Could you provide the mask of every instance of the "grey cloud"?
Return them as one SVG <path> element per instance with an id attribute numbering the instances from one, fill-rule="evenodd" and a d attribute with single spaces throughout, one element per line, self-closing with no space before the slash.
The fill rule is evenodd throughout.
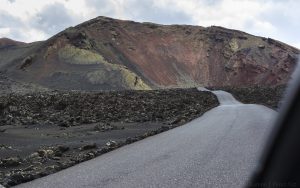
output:
<path id="1" fill-rule="evenodd" d="M 63 4 L 59 3 L 55 3 L 47 6 L 42 9 L 36 16 L 32 21 L 32 25 L 34 28 L 42 31 L 48 35 L 52 35 L 57 33 L 66 28 L 74 24 L 75 22 L 75 18 L 71 15 Z"/>
<path id="2" fill-rule="evenodd" d="M 284 2 L 276 0 L 273 0 L 273 6 L 273 7 L 277 7 L 269 11 L 265 12 L 260 15 L 260 19 L 268 22 L 272 24 L 278 30 L 277 36 L 278 34 L 277 38 L 281 38 L 286 40 L 284 42 L 291 44 L 293 44 L 300 43 L 299 33 L 300 29 L 300 23 L 298 20 L 299 15 L 298 10 L 299 12 L 298 8 L 300 5 L 299 1 L 288 0 Z"/>
<path id="3" fill-rule="evenodd" d="M 152 22 L 164 24 L 194 24 L 193 19 L 193 11 L 188 15 L 185 11 L 171 3 L 166 6 L 156 6 L 155 4 L 159 0 L 126 0 L 122 1 L 116 0 L 85 0 L 86 5 L 96 11 L 97 16 L 105 16 L 117 18 L 123 16 L 120 18 L 144 22 Z M 34 29 L 44 33 L 48 36 L 54 35 L 67 27 L 77 24 L 83 20 L 84 18 L 79 15 L 75 14 L 61 3 L 52 3 L 43 8 L 34 16 L 28 21 L 23 21 L 9 13 L 4 11 L 0 11 L 0 28 L 9 28 L 10 32 L 9 37 L 22 40 L 26 40 L 29 36 L 34 37 L 27 33 Z M 261 0 L 255 0 L 263 5 L 268 4 L 271 9 L 266 11 L 257 17 L 256 20 L 268 22 L 272 24 L 276 29 L 276 35 L 272 36 L 265 36 L 281 40 L 291 44 L 300 44 L 299 32 L 300 30 L 300 23 L 298 20 L 300 4 L 298 0 Z M 262 35 L 263 31 L 258 31 L 253 19 L 249 18 L 244 24 L 243 30 L 258 35 Z M 219 4 L 225 0 L 201 0 L 204 7 L 216 8 L 216 12 Z M 11 3 L 18 4 L 18 0 L 6 0 Z M 76 1 L 62 0 L 76 3 Z"/>
<path id="4" fill-rule="evenodd" d="M 17 18 L 7 12 L 3 11 L 1 12 L 0 13 L 0 29 L 3 28 L 9 28 L 10 30 L 9 36 L 2 36 L 5 37 L 9 37 L 13 39 L 22 39 L 26 37 L 22 31 L 26 26 Z"/>
<path id="5" fill-rule="evenodd" d="M 282 41 L 291 45 L 295 44 L 300 43 L 299 34 L 300 28 L 299 24 L 298 26 L 290 25 L 287 23 L 282 24 L 280 23 L 272 23 L 273 25 L 274 26 L 280 30 L 277 34 L 277 36 L 274 36 L 276 39 L 281 40 L 279 39 L 284 40 Z M 298 47 L 299 49 L 299 46 Z"/>
<path id="6" fill-rule="evenodd" d="M 22 23 L 18 18 L 17 18 L 7 12 L 3 11 L 1 11 L 0 14 L 0 28 L 9 27 L 18 27 L 23 24 Z"/>
<path id="7" fill-rule="evenodd" d="M 116 14 L 116 10 L 112 2 L 113 1 L 101 0 L 87 0 L 85 1 L 87 5 L 91 7 L 96 9 L 97 10 L 97 14 L 100 16 L 114 16 Z"/>
<path id="8" fill-rule="evenodd" d="M 147 0 L 141 1 L 144 3 L 140 3 L 142 2 L 138 0 L 132 0 L 127 3 L 126 4 L 126 8 L 131 10 L 127 12 L 131 13 L 130 16 L 133 16 L 133 19 L 141 21 L 146 21 L 159 23 L 166 24 L 190 24 L 192 23 L 192 19 L 188 15 L 181 11 L 173 8 L 171 4 L 167 6 L 169 7 L 168 8 L 164 7 L 159 7 L 155 6 L 154 1 L 155 0 Z"/>
<path id="9" fill-rule="evenodd" d="M 166 7 L 158 7 L 154 5 L 154 0 L 142 0 L 144 1 L 136 0 L 127 0 L 125 4 L 124 4 L 122 8 L 125 15 L 127 19 L 131 19 L 137 21 L 148 22 L 152 22 L 164 24 L 191 24 L 192 20 L 189 16 L 182 11 L 175 9 L 170 4 L 167 9 Z M 86 4 L 91 7 L 96 9 L 98 16 L 103 16 L 116 17 L 119 10 L 117 10 L 116 5 L 110 1 L 104 0 L 86 0 Z"/>
<path id="10" fill-rule="evenodd" d="M 224 0 L 203 0 L 203 1 L 205 5 L 214 6 L 218 4 L 222 1 Z"/>

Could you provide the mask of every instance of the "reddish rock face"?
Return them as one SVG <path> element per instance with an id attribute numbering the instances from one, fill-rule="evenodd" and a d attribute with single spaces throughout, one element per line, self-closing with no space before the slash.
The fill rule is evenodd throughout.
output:
<path id="1" fill-rule="evenodd" d="M 25 43 L 17 41 L 12 40 L 7 38 L 0 38 L 0 48 L 11 46 L 16 46 L 20 45 L 25 44 Z"/>
<path id="2" fill-rule="evenodd" d="M 120 82 L 111 87 L 115 82 L 114 78 L 120 74 L 113 73 L 114 77 L 99 84 L 89 83 L 87 76 L 91 72 L 104 69 L 109 72 L 113 72 L 115 67 L 128 70 L 139 79 L 152 88 L 207 86 L 242 86 L 263 85 L 272 86 L 286 83 L 295 67 L 299 50 L 276 40 L 258 37 L 239 31 L 226 29 L 221 27 L 210 27 L 206 28 L 198 26 L 178 25 L 167 26 L 150 23 L 140 23 L 118 20 L 103 17 L 99 17 L 74 27 L 69 28 L 44 42 L 31 45 L 23 55 L 12 60 L 6 68 L 8 73 L 16 78 L 38 83 L 48 87 L 74 89 L 129 89 Z M 95 58 L 94 63 L 85 59 Z M 66 61 L 66 57 L 74 59 Z M 104 79 L 98 75 L 97 79 Z M 86 63 L 80 63 L 80 59 Z"/>

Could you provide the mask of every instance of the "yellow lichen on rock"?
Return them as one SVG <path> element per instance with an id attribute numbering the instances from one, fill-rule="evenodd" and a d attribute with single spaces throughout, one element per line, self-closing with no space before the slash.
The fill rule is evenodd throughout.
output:
<path id="1" fill-rule="evenodd" d="M 127 89 L 142 90 L 150 90 L 151 88 L 138 76 L 134 73 L 122 65 L 112 64 L 106 61 L 101 55 L 88 50 L 77 48 L 74 46 L 68 45 L 59 50 L 58 55 L 60 59 L 68 63 L 73 64 L 87 65 L 94 64 L 98 64 L 100 69 L 87 73 L 86 76 L 87 79 L 91 84 L 109 85 L 116 88 L 122 87 Z"/>
<path id="2" fill-rule="evenodd" d="M 123 80 L 128 87 L 132 89 L 139 90 L 151 90 L 151 89 L 142 79 L 132 72 L 127 69 L 121 68 L 121 72 Z"/>
<path id="3" fill-rule="evenodd" d="M 74 46 L 68 45 L 59 50 L 59 51 L 58 55 L 60 59 L 68 63 L 73 64 L 81 64 L 85 65 L 92 64 L 100 64 L 105 62 L 104 58 L 101 55 L 88 50 L 77 48 Z"/>
<path id="4" fill-rule="evenodd" d="M 102 69 L 101 69 L 88 73 L 86 77 L 87 77 L 88 81 L 93 84 L 99 84 L 103 85 L 107 84 L 113 87 L 117 87 L 124 86 L 124 88 L 128 89 L 139 90 L 150 90 L 151 88 L 145 83 L 135 74 L 121 65 L 111 64 L 105 63 Z"/>
<path id="5" fill-rule="evenodd" d="M 238 51 L 239 47 L 238 43 L 236 39 L 232 39 L 229 44 L 230 47 L 233 52 L 234 52 Z"/>

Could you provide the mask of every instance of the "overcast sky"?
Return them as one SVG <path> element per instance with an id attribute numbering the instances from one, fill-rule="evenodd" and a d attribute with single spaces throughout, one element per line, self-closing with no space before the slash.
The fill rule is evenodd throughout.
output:
<path id="1" fill-rule="evenodd" d="M 90 19 L 99 16 L 106 16 L 121 19 L 125 19 L 144 22 L 154 22 L 164 24 L 186 24 L 206 26 L 216 25 L 244 31 L 253 34 L 266 37 L 270 37 L 287 43 L 300 48 L 300 0 L 0 0 L 0 37 L 6 37 L 22 41 L 29 42 L 46 39 L 60 31 L 68 27 L 73 26 Z"/>

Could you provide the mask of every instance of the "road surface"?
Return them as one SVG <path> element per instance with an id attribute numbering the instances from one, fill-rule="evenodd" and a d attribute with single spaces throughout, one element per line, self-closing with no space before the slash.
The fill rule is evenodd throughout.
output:
<path id="1" fill-rule="evenodd" d="M 102 187 L 115 187 L 119 188 L 134 187 L 209 187 L 242 187 L 248 179 L 256 165 L 264 142 L 269 134 L 276 112 L 266 107 L 258 105 L 248 105 L 242 104 L 235 100 L 230 93 L 222 91 L 214 91 L 220 101 L 221 105 L 209 111 L 202 116 L 182 126 L 123 147 L 86 162 L 77 165 L 49 176 L 35 180 L 31 182 L 17 186 L 17 187 L 28 188 L 42 187 L 53 188 L 77 188 L 85 187 L 89 188 Z"/>

